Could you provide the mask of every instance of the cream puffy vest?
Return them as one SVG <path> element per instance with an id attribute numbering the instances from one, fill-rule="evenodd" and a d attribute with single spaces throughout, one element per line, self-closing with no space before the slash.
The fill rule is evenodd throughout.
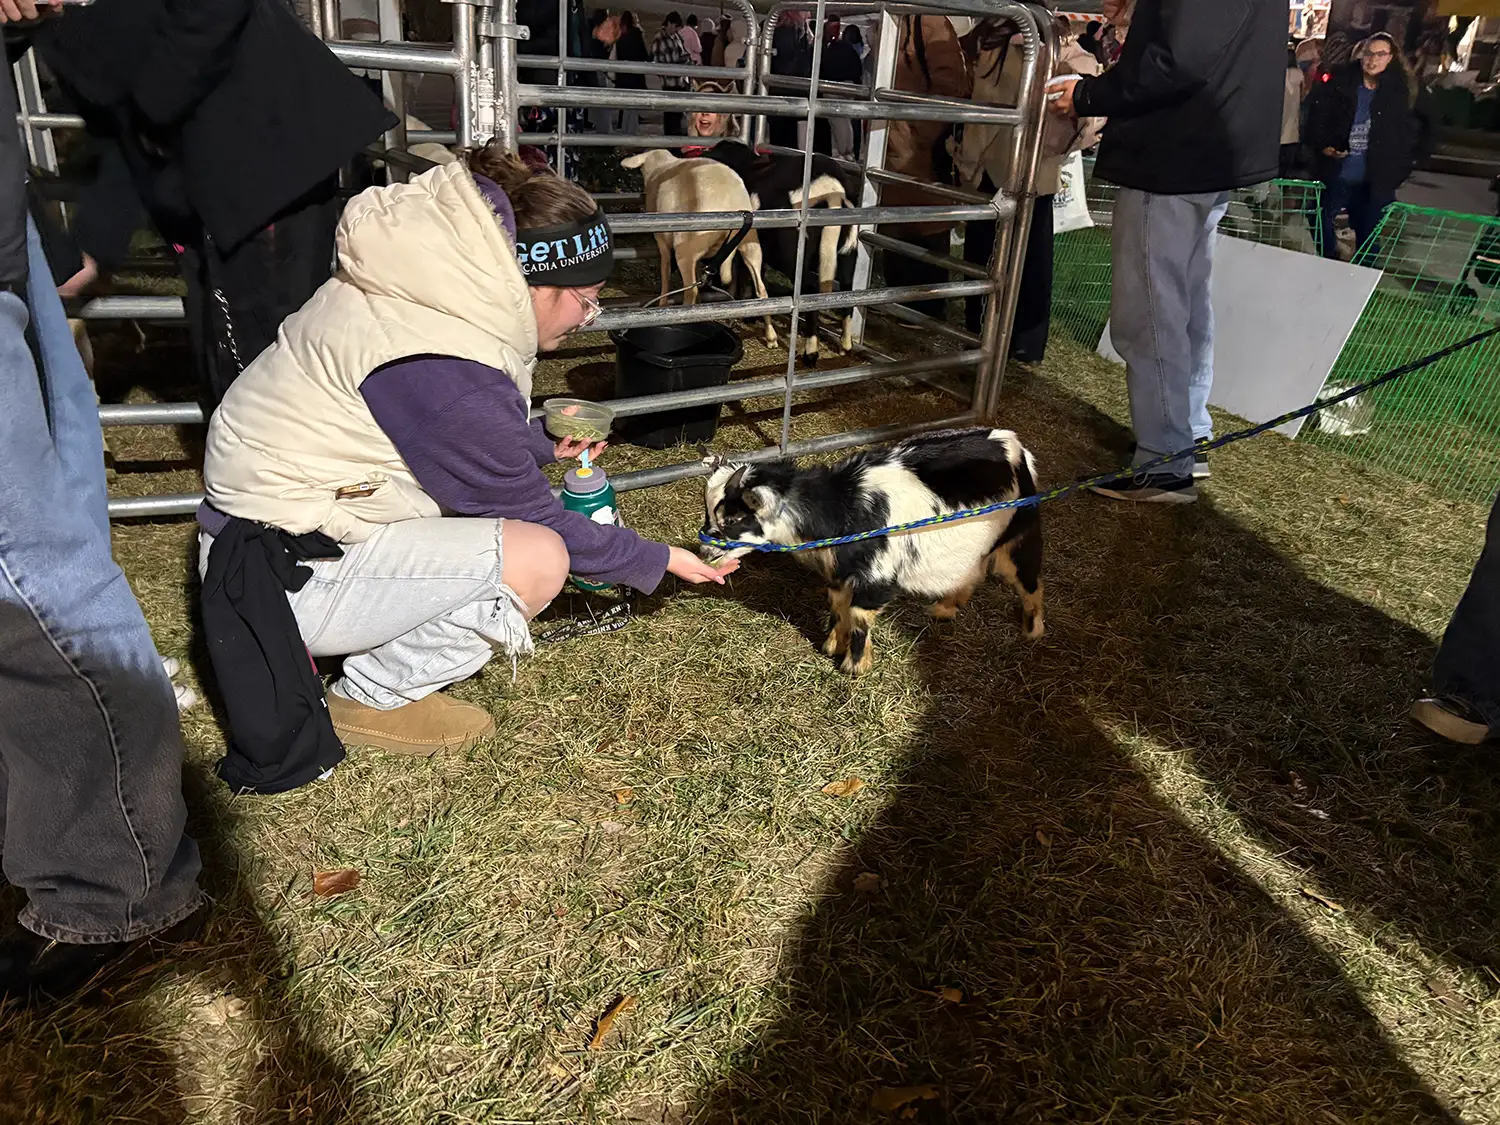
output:
<path id="1" fill-rule="evenodd" d="M 359 387 L 380 366 L 408 357 L 442 355 L 477 361 L 505 372 L 529 398 L 538 335 L 529 293 L 509 236 L 463 164 L 454 163 L 430 170 L 408 183 L 369 189 L 350 201 L 338 226 L 338 273 L 280 327 L 276 341 L 234 382 L 209 424 L 204 473 L 207 497 L 216 508 L 232 516 L 268 523 L 295 534 L 322 531 L 341 543 L 365 540 L 382 524 L 440 514 L 366 406 Z"/>

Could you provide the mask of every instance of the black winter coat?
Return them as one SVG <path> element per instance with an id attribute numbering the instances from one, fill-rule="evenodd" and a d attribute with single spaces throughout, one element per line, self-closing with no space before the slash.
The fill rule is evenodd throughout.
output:
<path id="1" fill-rule="evenodd" d="M 1392 64 L 1381 74 L 1371 105 L 1369 146 L 1366 158 L 1366 181 L 1377 195 L 1393 195 L 1410 174 L 1424 151 L 1429 131 L 1424 102 L 1414 100 L 1404 74 Z M 1325 147 L 1347 153 L 1356 110 L 1358 89 L 1364 78 L 1358 61 L 1326 74 L 1311 93 L 1304 142 L 1310 146 L 1316 175 L 1326 184 L 1338 180 L 1345 160 L 1324 155 Z"/>
<path id="2" fill-rule="evenodd" d="M 1073 100 L 1079 117 L 1108 117 L 1095 170 L 1101 178 L 1125 187 L 1158 194 L 1189 194 L 1223 191 L 1275 179 L 1279 172 L 1280 135 L 1286 64 L 1287 10 L 1285 0 L 1140 0 L 1118 64 L 1103 75 L 1078 82 Z"/>
<path id="3" fill-rule="evenodd" d="M 280 0 L 97 0 L 37 29 L 34 47 L 76 102 L 94 136 L 119 144 L 137 189 L 156 214 L 161 206 L 190 212 L 226 252 L 266 225 L 273 217 L 328 178 L 396 122 L 363 81 L 350 73 Z M 81 199 L 79 208 L 112 201 Z"/>
<path id="4" fill-rule="evenodd" d="M 617 42 L 615 52 L 617 61 L 641 63 L 650 61 L 650 55 L 644 40 L 644 35 L 639 27 L 633 27 L 623 33 Z M 615 87 L 621 89 L 646 89 L 645 74 L 614 74 Z"/>

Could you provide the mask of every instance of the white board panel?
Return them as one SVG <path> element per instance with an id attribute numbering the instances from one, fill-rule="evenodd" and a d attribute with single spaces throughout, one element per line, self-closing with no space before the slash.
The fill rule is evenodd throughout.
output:
<path id="1" fill-rule="evenodd" d="M 1377 270 L 1220 235 L 1215 250 L 1212 302 L 1215 320 L 1213 405 L 1253 422 L 1262 422 L 1315 401 L 1382 274 Z M 1123 363 L 1113 348 L 1107 324 L 1098 349 L 1102 356 Z M 1277 428 L 1288 437 L 1297 437 L 1304 419 Z"/>

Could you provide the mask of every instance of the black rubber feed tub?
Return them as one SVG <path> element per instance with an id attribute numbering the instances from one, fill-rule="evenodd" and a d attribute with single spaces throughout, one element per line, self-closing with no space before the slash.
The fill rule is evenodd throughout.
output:
<path id="1" fill-rule="evenodd" d="M 632 397 L 727 385 L 732 367 L 742 358 L 743 344 L 735 332 L 720 323 L 644 327 L 612 332 L 617 354 L 615 397 Z M 716 403 L 617 419 L 616 434 L 631 443 L 659 450 L 678 444 L 710 441 L 716 434 L 721 405 Z"/>

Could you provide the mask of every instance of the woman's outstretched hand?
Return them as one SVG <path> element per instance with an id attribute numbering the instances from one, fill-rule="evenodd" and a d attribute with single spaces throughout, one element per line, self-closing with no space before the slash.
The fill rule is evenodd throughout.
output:
<path id="1" fill-rule="evenodd" d="M 719 566 L 714 566 L 703 560 L 693 553 L 683 548 L 671 546 L 667 570 L 684 581 L 694 584 L 710 582 L 724 584 L 726 576 L 737 570 L 739 566 L 739 559 L 733 559 Z"/>
<path id="2" fill-rule="evenodd" d="M 610 445 L 607 441 L 591 443 L 583 439 L 565 438 L 554 445 L 554 454 L 558 460 L 564 460 L 578 458 L 583 452 L 588 451 L 591 462 L 597 460 Z"/>

